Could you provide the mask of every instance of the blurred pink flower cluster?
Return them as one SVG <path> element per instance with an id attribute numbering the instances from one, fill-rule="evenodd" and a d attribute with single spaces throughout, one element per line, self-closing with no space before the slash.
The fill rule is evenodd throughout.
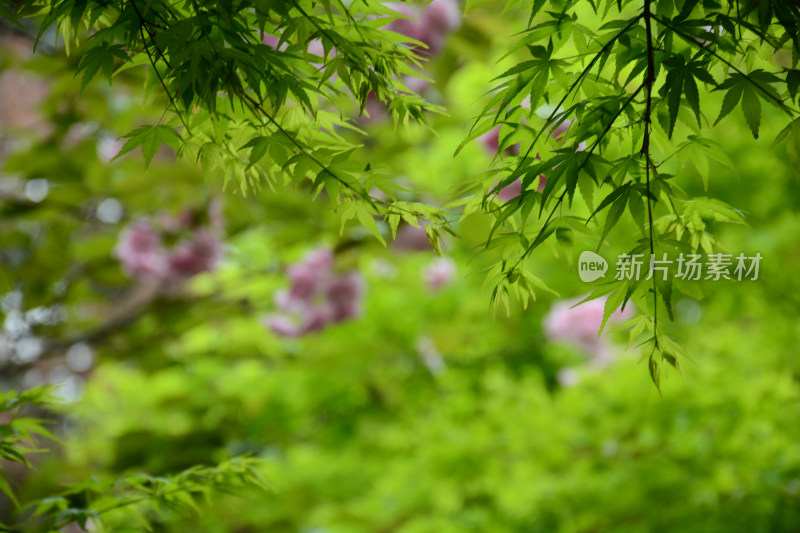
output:
<path id="1" fill-rule="evenodd" d="M 406 36 L 427 45 L 427 53 L 434 54 L 440 50 L 447 35 L 461 25 L 461 12 L 457 0 L 435 0 L 420 8 L 401 2 L 389 2 L 385 6 L 408 18 L 396 19 L 387 24 L 386 29 Z M 283 50 L 287 47 L 285 43 L 279 47 L 280 36 L 265 32 L 262 36 L 262 43 L 276 50 Z M 309 53 L 322 57 L 325 52 L 321 41 L 316 39 L 309 42 L 307 49 Z M 336 51 L 330 51 L 333 56 Z M 417 49 L 419 53 L 424 51 Z"/>
<path id="2" fill-rule="evenodd" d="M 605 334 L 598 336 L 605 309 L 606 299 L 600 298 L 588 301 L 578 305 L 582 298 L 563 300 L 555 302 L 548 313 L 544 318 L 544 329 L 547 336 L 552 340 L 568 342 L 590 356 L 589 366 L 596 368 L 603 368 L 613 361 L 614 349 L 610 342 Z M 629 303 L 624 310 L 618 309 L 610 316 L 607 326 L 611 323 L 619 323 L 629 319 L 633 316 L 633 306 Z"/>
<path id="3" fill-rule="evenodd" d="M 275 294 L 275 302 L 280 312 L 264 316 L 264 324 L 280 336 L 295 337 L 323 329 L 330 324 L 355 318 L 360 315 L 363 296 L 365 288 L 363 279 L 359 272 L 353 271 L 340 275 L 335 275 L 333 268 L 333 254 L 329 249 L 321 248 L 311 252 L 301 261 L 288 267 L 287 272 L 292 286 Z"/>
<path id="4" fill-rule="evenodd" d="M 403 18 L 394 20 L 387 25 L 386 29 L 404 35 L 427 45 L 427 50 L 416 49 L 418 53 L 436 54 L 441 48 L 448 34 L 461 25 L 461 12 L 458 3 L 454 0 L 434 0 L 422 8 L 415 7 L 401 2 L 392 2 L 385 5 L 391 9 L 409 18 Z"/>
<path id="5" fill-rule="evenodd" d="M 461 13 L 460 8 L 456 0 L 434 0 L 422 8 L 399 2 L 390 2 L 385 5 L 400 14 L 411 18 L 402 18 L 393 20 L 386 25 L 384 29 L 400 34 L 425 44 L 427 49 L 418 46 L 414 49 L 417 54 L 431 57 L 440 51 L 448 34 L 461 26 Z M 362 120 L 379 119 L 387 117 L 385 103 L 378 101 L 374 93 L 370 91 L 365 106 L 366 117 Z M 417 76 L 407 75 L 401 79 L 409 91 L 418 94 L 423 94 L 431 83 Z"/>
<path id="6" fill-rule="evenodd" d="M 115 252 L 123 267 L 132 277 L 144 281 L 154 282 L 166 287 L 174 286 L 200 273 L 213 271 L 221 260 L 223 243 L 220 236 L 223 223 L 219 207 L 213 203 L 207 214 L 193 210 L 186 210 L 176 217 L 163 214 L 158 217 L 158 223 L 154 224 L 151 220 L 140 220 L 131 224 L 121 232 Z"/>
<path id="7" fill-rule="evenodd" d="M 280 41 L 280 37 L 269 33 L 262 33 L 262 43 L 267 46 L 277 51 Z M 281 48 L 281 50 L 286 47 L 284 44 Z"/>
<path id="8" fill-rule="evenodd" d="M 269 33 L 264 33 L 262 36 L 262 43 L 267 46 L 275 50 L 284 51 L 287 47 L 287 43 L 282 43 L 279 48 L 280 37 Z M 319 39 L 314 39 L 309 41 L 306 49 L 309 54 L 322 58 L 324 57 L 325 53 L 323 42 Z M 313 66 L 318 69 L 322 68 L 323 64 L 319 63 L 312 63 Z M 336 54 L 336 49 L 330 49 L 330 57 L 334 57 Z"/>
<path id="9" fill-rule="evenodd" d="M 456 267 L 455 263 L 451 258 L 445 257 L 438 257 L 428 264 L 423 271 L 423 277 L 429 290 L 435 292 L 442 289 L 454 281 L 456 273 Z"/>
<path id="10" fill-rule="evenodd" d="M 479 137 L 479 141 L 490 154 L 494 155 L 497 151 L 499 147 L 500 126 L 498 126 Z M 505 202 L 517 197 L 522 193 L 522 181 L 518 179 L 501 189 L 498 193 L 498 199 Z M 563 141 L 564 136 L 571 124 L 571 120 L 565 120 L 552 130 L 550 134 L 552 138 L 558 141 Z M 547 184 L 547 180 L 544 175 L 540 175 L 538 181 L 537 192 L 542 192 Z M 511 155 L 519 155 L 519 145 L 512 145 L 505 149 L 504 153 Z M 580 151 L 585 150 L 585 143 L 581 143 L 576 150 Z M 538 152 L 535 159 L 540 159 Z"/>
<path id="11" fill-rule="evenodd" d="M 392 243 L 392 247 L 396 250 L 403 251 L 432 251 L 433 248 L 430 242 L 424 226 L 413 226 L 409 224 L 402 224 L 398 230 L 395 239 Z"/>

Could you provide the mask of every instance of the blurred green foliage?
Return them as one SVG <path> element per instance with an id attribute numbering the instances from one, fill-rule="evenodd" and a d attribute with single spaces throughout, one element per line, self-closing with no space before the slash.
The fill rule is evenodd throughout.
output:
<path id="1" fill-rule="evenodd" d="M 707 192 L 746 213 L 748 225 L 717 225 L 716 241 L 729 252 L 764 255 L 759 281 L 710 283 L 675 302 L 676 321 L 666 327 L 692 358 L 662 377 L 661 396 L 646 378 L 647 365 L 622 331 L 609 333 L 617 357 L 608 368 L 593 369 L 579 348 L 547 338 L 541 322 L 555 299 L 582 296 L 592 288 L 580 282 L 573 266 L 580 251 L 597 247 L 594 240 L 555 244 L 535 257 L 536 269 L 559 296 L 542 291 L 526 310 L 513 301 L 511 316 L 490 316 L 483 270 L 499 257 L 494 250 L 476 254 L 492 223 L 489 215 L 477 213 L 453 222 L 461 237 L 445 241 L 444 253 L 456 262 L 456 278 L 437 292 L 422 277 L 435 253 L 382 247 L 357 221 L 340 231 L 341 216 L 323 195 L 311 200 L 310 187 L 263 189 L 247 196 L 219 190 L 219 176 L 208 176 L 162 147 L 146 172 L 141 154 L 133 152 L 109 164 L 100 146 L 145 123 L 157 123 L 164 106 L 143 102 L 141 70 L 120 73 L 111 87 L 100 81 L 89 82 L 81 97 L 74 64 L 55 53 L 28 58 L 10 45 L 4 49 L 3 74 L 22 71 L 48 85 L 37 129 L 4 124 L 0 210 L 0 289 L 3 306 L 2 386 L 8 390 L 47 381 L 60 386 L 61 402 L 45 414 L 64 443 L 42 442 L 53 454 L 35 454 L 34 470 L 16 470 L 2 463 L 23 510 L 2 506 L 2 520 L 20 531 L 48 530 L 54 524 L 27 518 L 38 507 L 65 522 L 84 519 L 88 530 L 327 533 L 392 532 L 790 532 L 800 530 L 800 363 L 798 359 L 800 304 L 800 189 L 785 151 L 768 146 L 786 121 L 777 109 L 764 108 L 760 140 L 754 142 L 744 116 L 735 113 L 710 133 L 732 159 L 732 167 L 709 162 Z M 443 203 L 490 164 L 490 155 L 477 142 L 451 157 L 481 104 L 486 82 L 506 69 L 510 60 L 499 60 L 516 19 L 479 4 L 426 69 L 435 81 L 424 95 L 450 112 L 432 119 L 432 128 L 414 125 L 398 130 L 380 117 L 360 125 L 369 133 L 364 150 L 400 175 L 401 199 Z M 122 228 L 137 220 L 204 206 L 221 197 L 226 222 L 224 259 L 216 271 L 198 275 L 173 292 L 153 292 L 126 274 L 113 252 Z M 296 339 L 278 337 L 260 319 L 275 310 L 274 294 L 288 285 L 286 267 L 321 245 L 335 249 L 336 271 L 359 270 L 367 284 L 362 316 Z M 674 162 L 675 182 L 690 195 L 705 195 L 703 170 L 687 159 Z M 627 216 L 609 234 L 605 257 L 626 251 L 640 230 Z M 69 356 L 77 346 L 89 346 L 93 364 L 83 369 Z M 35 357 L 25 357 L 20 341 L 41 343 Z M 559 381 L 563 369 L 577 369 L 577 383 Z M 36 309 L 55 309 L 55 320 L 37 319 Z M 94 513 L 125 501 L 124 512 Z M 165 497 L 162 486 L 188 496 Z M 390 228 L 377 222 L 389 242 Z"/>

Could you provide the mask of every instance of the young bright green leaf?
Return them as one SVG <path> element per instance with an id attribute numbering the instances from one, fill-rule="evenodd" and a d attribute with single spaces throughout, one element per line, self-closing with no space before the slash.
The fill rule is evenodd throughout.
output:
<path id="1" fill-rule="evenodd" d="M 758 139 L 759 128 L 761 119 L 761 106 L 759 98 L 754 89 L 745 87 L 743 91 L 742 98 L 742 108 L 746 121 L 752 132 L 754 137 Z"/>
<path id="2" fill-rule="evenodd" d="M 617 223 L 624 212 L 627 204 L 630 191 L 630 189 L 626 188 L 624 193 L 615 200 L 608 212 L 602 234 L 598 246 L 598 251 L 609 232 Z"/>
<path id="3" fill-rule="evenodd" d="M 723 118 L 735 109 L 741 98 L 743 91 L 743 87 L 740 85 L 736 85 L 728 90 L 724 96 L 720 112 L 715 122 L 715 125 L 719 123 L 722 118 Z"/>
<path id="4" fill-rule="evenodd" d="M 112 160 L 112 161 L 129 152 L 137 148 L 141 148 L 143 156 L 145 160 L 145 168 L 148 168 L 153 158 L 160 148 L 162 144 L 166 144 L 176 150 L 179 148 L 181 141 L 179 134 L 172 127 L 161 125 L 149 125 L 137 129 L 125 135 L 128 140 L 123 146 L 119 153 Z"/>

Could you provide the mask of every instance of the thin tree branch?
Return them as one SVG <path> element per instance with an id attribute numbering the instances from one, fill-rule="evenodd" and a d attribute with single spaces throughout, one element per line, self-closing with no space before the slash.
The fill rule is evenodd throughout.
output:
<path id="1" fill-rule="evenodd" d="M 654 50 L 652 36 L 652 27 L 651 20 L 653 16 L 651 10 L 651 0 L 644 0 L 644 17 L 646 36 L 647 68 L 643 82 L 646 92 L 645 108 L 643 117 L 644 127 L 644 135 L 642 148 L 640 153 L 645 159 L 647 208 L 649 228 L 650 265 L 653 282 L 653 305 L 654 347 L 658 348 L 658 294 L 656 278 L 652 271 L 655 257 L 655 243 L 651 186 L 650 138 L 652 127 L 652 89 L 655 81 Z"/>
<path id="2" fill-rule="evenodd" d="M 186 130 L 191 136 L 191 131 L 179 109 L 163 78 L 158 70 L 154 59 L 150 52 L 144 32 L 144 29 L 147 28 L 147 32 L 154 47 L 161 58 L 170 69 L 171 67 L 170 63 L 158 45 L 152 32 L 147 26 L 148 22 L 144 17 L 136 4 L 135 0 L 131 0 L 131 4 L 136 12 L 140 22 L 139 28 L 145 53 L 169 100 L 171 106 Z"/>
<path id="3" fill-rule="evenodd" d="M 622 113 L 631 103 L 641 91 L 645 85 L 640 85 L 623 104 L 606 126 L 604 130 L 598 137 L 586 153 L 586 156 L 581 164 L 574 172 L 578 173 L 584 168 L 596 148 L 611 129 L 613 125 Z M 525 251 L 515 263 L 513 267 L 507 271 L 506 275 L 507 279 L 519 265 L 535 248 L 538 244 L 539 239 L 541 238 L 555 213 L 558 208 L 562 203 L 567 194 L 568 190 L 566 188 L 559 197 L 541 228 L 532 242 Z"/>
<path id="4" fill-rule="evenodd" d="M 697 41 L 696 38 L 683 32 L 655 15 L 653 15 L 649 18 L 655 20 L 675 33 L 694 46 L 698 47 L 722 62 L 742 76 L 750 83 L 766 96 L 770 100 L 774 101 L 779 107 L 790 115 L 795 114 L 800 114 L 799 111 L 785 104 L 782 99 L 777 98 L 735 65 L 702 43 Z"/>
<path id="5" fill-rule="evenodd" d="M 525 153 L 520 159 L 512 174 L 516 173 L 521 167 L 523 163 L 530 155 L 538 140 L 551 124 L 554 118 L 574 90 L 577 90 L 585 77 L 599 60 L 614 44 L 617 40 L 640 20 L 641 15 L 638 15 L 632 19 L 611 38 L 597 53 L 578 77 L 555 107 Z M 490 195 L 500 190 L 504 185 L 501 180 L 486 196 Z"/>

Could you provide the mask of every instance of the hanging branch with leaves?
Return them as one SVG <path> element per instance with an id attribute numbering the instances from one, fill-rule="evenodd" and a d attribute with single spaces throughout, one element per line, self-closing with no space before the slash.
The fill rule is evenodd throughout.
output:
<path id="1" fill-rule="evenodd" d="M 733 166 L 721 146 L 701 134 L 740 106 L 755 139 L 759 137 L 763 101 L 783 111 L 791 120 L 773 143 L 785 142 L 796 171 L 800 168 L 800 122 L 795 104 L 800 83 L 798 30 L 800 5 L 772 0 L 702 2 L 698 0 L 578 1 L 534 1 L 529 24 L 513 51 L 526 50 L 530 57 L 505 72 L 465 143 L 499 126 L 498 168 L 483 175 L 481 194 L 464 197 L 465 215 L 481 210 L 495 218 L 485 246 L 499 251 L 500 259 L 487 272 L 495 304 L 507 307 L 512 296 L 525 304 L 536 296 L 534 289 L 550 290 L 529 266 L 531 255 L 554 237 L 556 247 L 570 249 L 577 239 L 597 239 L 597 250 L 602 251 L 612 230 L 622 222 L 641 233 L 626 257 L 644 257 L 645 280 L 621 275 L 597 285 L 587 299 L 606 297 L 604 324 L 614 311 L 633 302 L 642 313 L 627 322 L 631 342 L 642 342 L 652 378 L 659 385 L 662 361 L 679 369 L 683 350 L 669 335 L 660 313 L 672 318 L 674 292 L 700 299 L 709 288 L 670 275 L 652 275 L 657 257 L 719 253 L 722 249 L 711 230 L 716 223 L 743 223 L 742 213 L 716 199 L 688 197 L 673 178 L 683 178 L 684 167 L 676 160 L 689 158 L 700 172 L 705 190 L 708 186 L 709 161 Z M 791 57 L 780 72 L 762 58 L 766 49 L 776 57 Z M 576 12 L 588 2 L 597 18 L 594 30 Z M 715 122 L 705 112 L 709 101 L 724 90 Z M 518 182 L 521 194 L 503 202 L 497 193 Z M 518 143 L 520 156 L 508 156 L 508 147 Z M 595 208 L 595 195 L 603 198 Z"/>
<path id="2" fill-rule="evenodd" d="M 394 230 L 400 217 L 411 224 L 428 223 L 432 242 L 438 247 L 441 232 L 451 232 L 445 211 L 423 203 L 398 200 L 390 172 L 375 162 L 363 159 L 359 136 L 363 135 L 354 119 L 363 112 L 369 97 L 385 104 L 397 125 L 426 121 L 426 114 L 441 112 L 405 86 L 404 76 L 418 76 L 423 57 L 413 50 L 423 44 L 385 29 L 387 23 L 404 16 L 378 2 L 246 1 L 223 3 L 148 1 L 113 2 L 105 0 L 28 0 L 12 15 L 15 22 L 27 16 L 44 16 L 36 42 L 53 26 L 70 52 L 80 54 L 81 91 L 100 73 L 109 80 L 143 66 L 158 83 L 149 86 L 153 98 L 165 100 L 165 114 L 159 124 L 145 124 L 123 136 L 128 139 L 118 156 L 140 148 L 147 166 L 164 144 L 176 151 L 178 155 L 200 163 L 207 176 L 246 193 L 262 186 L 308 186 L 315 196 L 322 192 L 342 211 L 342 224 L 354 217 L 382 241 L 375 217 L 384 218 Z"/>
<path id="3" fill-rule="evenodd" d="M 164 144 L 201 165 L 206 173 L 245 192 L 266 182 L 272 187 L 305 184 L 314 195 L 325 194 L 344 222 L 355 220 L 385 242 L 375 218 L 383 218 L 393 234 L 402 220 L 415 225 L 428 220 L 427 233 L 436 246 L 455 208 L 464 216 L 483 211 L 494 218 L 486 246 L 500 257 L 487 273 L 495 304 L 508 306 L 513 296 L 525 304 L 548 285 L 530 269 L 531 260 L 544 244 L 571 250 L 577 239 L 593 240 L 600 252 L 617 226 L 628 226 L 641 236 L 630 243 L 629 257 L 647 256 L 648 282 L 619 275 L 598 285 L 588 298 L 607 297 L 605 318 L 631 301 L 643 313 L 628 322 L 631 342 L 643 340 L 648 349 L 652 378 L 658 383 L 661 361 L 677 367 L 682 353 L 661 317 L 671 317 L 674 293 L 701 298 L 709 288 L 672 276 L 652 276 L 656 255 L 709 254 L 722 250 L 712 230 L 720 223 L 743 223 L 743 214 L 715 198 L 688 196 L 678 184 L 685 178 L 686 161 L 692 162 L 707 189 L 710 162 L 732 165 L 723 149 L 703 133 L 739 107 L 755 139 L 761 130 L 763 101 L 791 118 L 773 143 L 783 143 L 800 176 L 800 121 L 796 104 L 800 80 L 800 5 L 778 0 L 533 0 L 527 28 L 506 55 L 520 60 L 502 75 L 464 143 L 501 127 L 495 164 L 465 196 L 448 204 L 450 212 L 418 201 L 399 201 L 391 174 L 363 158 L 355 116 L 363 112 L 371 95 L 387 105 L 396 123 L 424 122 L 426 113 L 441 111 L 408 89 L 402 79 L 421 67 L 420 43 L 385 29 L 389 21 L 404 17 L 382 2 L 239 0 L 233 2 L 68 0 L 28 0 L 7 17 L 42 16 L 38 39 L 54 26 L 69 51 L 81 54 L 78 70 L 83 88 L 101 72 L 107 79 L 146 71 L 152 96 L 164 103 L 165 114 L 159 124 L 145 124 L 129 133 L 122 154 L 140 147 L 147 165 Z M 500 202 L 498 192 L 519 181 L 520 195 Z M 706 110 L 717 105 L 720 110 L 713 122 Z M 518 156 L 507 155 L 518 144 Z"/>

